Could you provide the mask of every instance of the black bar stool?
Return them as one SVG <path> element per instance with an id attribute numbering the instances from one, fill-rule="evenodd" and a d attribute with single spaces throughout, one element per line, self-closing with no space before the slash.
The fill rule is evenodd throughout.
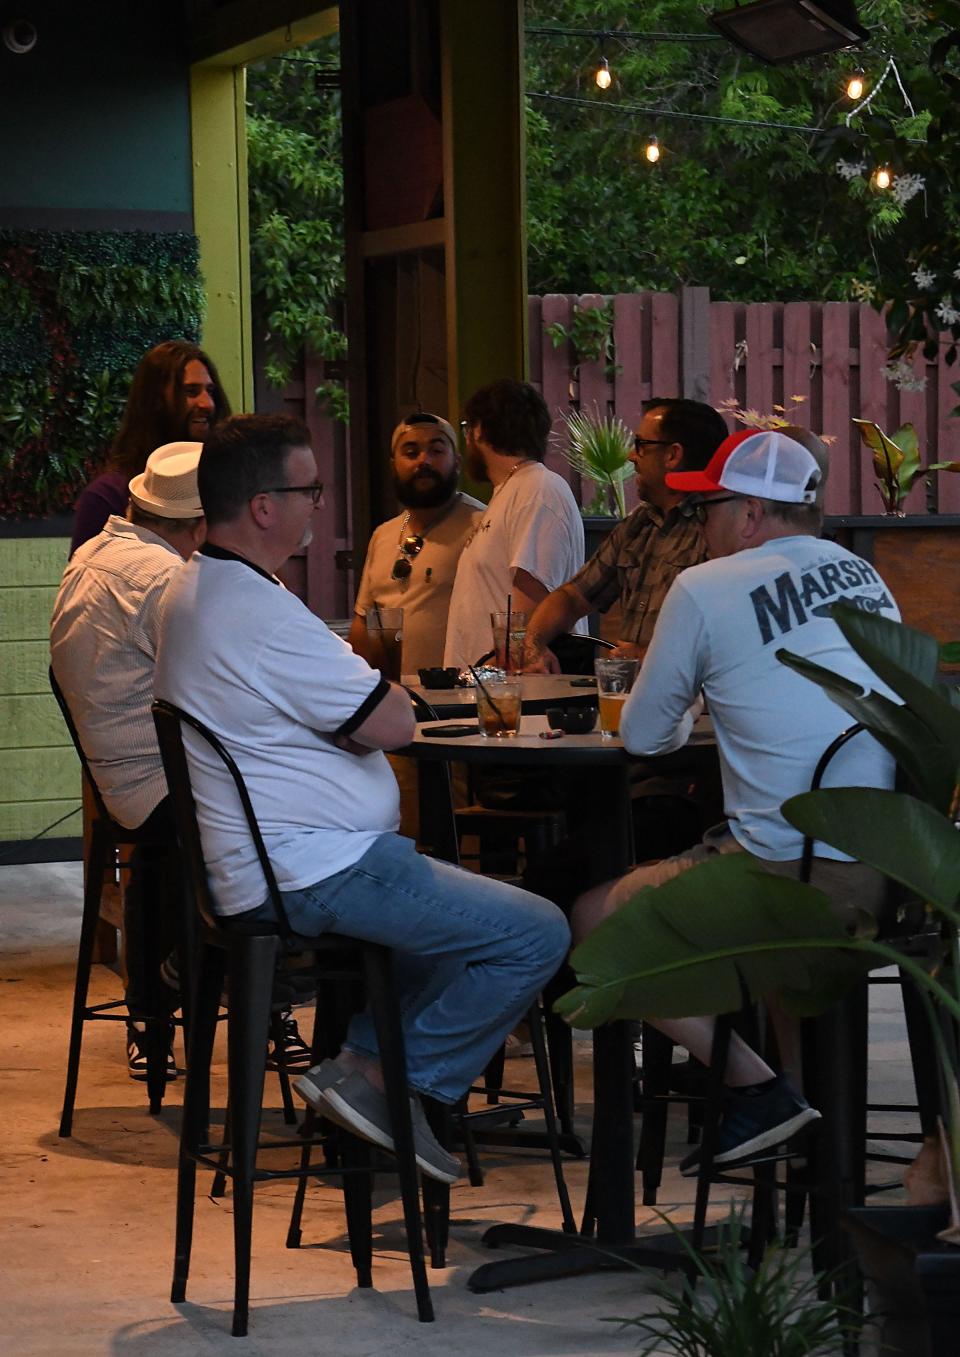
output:
<path id="1" fill-rule="evenodd" d="M 155 702 L 153 710 L 189 886 L 202 921 L 179 1158 L 175 1258 L 171 1300 L 176 1303 L 185 1299 L 192 1241 L 197 1163 L 225 1173 L 233 1183 L 235 1287 L 232 1334 L 243 1337 L 248 1327 L 251 1236 L 254 1184 L 275 1178 L 342 1177 L 351 1250 L 359 1287 L 371 1287 L 371 1157 L 366 1146 L 349 1135 L 338 1137 L 342 1163 L 329 1168 L 306 1163 L 290 1169 L 263 1167 L 259 1154 L 275 1149 L 306 1148 L 302 1139 L 264 1143 L 260 1139 L 261 1108 L 274 976 L 283 949 L 313 952 L 318 985 L 363 976 L 376 1029 L 397 1158 L 407 1242 L 420 1321 L 434 1319 L 425 1268 L 419 1198 L 401 1024 L 389 949 L 331 933 L 315 939 L 297 938 L 289 928 L 279 890 L 247 789 L 236 763 L 216 735 L 195 718 L 169 703 Z M 229 774 L 253 841 L 279 925 L 252 934 L 224 928 L 216 915 L 208 883 L 183 736 L 184 725 L 207 744 Z M 220 993 L 225 979 L 229 991 L 228 1032 L 229 1146 L 212 1145 L 209 1140 L 210 1070 Z"/>
<path id="2" fill-rule="evenodd" d="M 170 834 L 147 828 L 126 829 L 109 814 L 90 768 L 65 697 L 51 669 L 48 679 L 82 766 L 83 775 L 92 792 L 97 812 L 92 823 L 73 1002 L 66 1081 L 58 1135 L 63 1138 L 71 1136 L 84 1027 L 87 1021 L 106 1021 L 127 1024 L 128 1014 L 125 999 L 91 1005 L 86 1003 L 105 872 L 117 862 L 118 849 L 131 848 L 150 851 L 156 855 L 152 868 L 165 872 L 171 885 L 177 878 L 176 846 Z M 167 1056 L 171 1018 L 161 1000 L 160 964 L 163 959 L 158 939 L 157 921 L 145 910 L 141 967 L 147 984 L 148 1012 L 142 1019 L 146 1027 L 147 1087 L 150 1114 L 159 1114 L 167 1082 Z M 181 934 L 186 922 L 181 918 L 177 921 Z M 169 892 L 172 907 L 177 892 Z M 184 1020 L 188 1021 L 187 1009 L 183 1008 Z"/>

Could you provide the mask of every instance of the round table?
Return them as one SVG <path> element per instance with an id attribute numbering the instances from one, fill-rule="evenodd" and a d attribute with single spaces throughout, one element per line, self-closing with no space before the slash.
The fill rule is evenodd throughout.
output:
<path id="1" fill-rule="evenodd" d="M 596 679 L 572 675 L 530 675 L 521 675 L 522 711 L 540 714 L 553 705 L 575 702 L 580 706 L 597 702 Z M 403 681 L 407 688 L 425 701 L 442 717 L 447 718 L 476 716 L 476 688 L 430 689 L 417 683 L 414 676 L 404 676 Z"/>

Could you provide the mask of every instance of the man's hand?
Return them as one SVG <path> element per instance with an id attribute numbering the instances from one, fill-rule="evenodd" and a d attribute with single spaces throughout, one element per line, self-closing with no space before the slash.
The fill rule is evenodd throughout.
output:
<path id="1" fill-rule="evenodd" d="M 522 672 L 534 674 L 561 674 L 561 666 L 555 654 L 546 646 L 531 642 L 528 636 L 524 649 L 523 668 Z"/>
<path id="2" fill-rule="evenodd" d="M 648 648 L 619 638 L 610 654 L 610 658 L 629 658 L 636 659 L 642 663 Z"/>

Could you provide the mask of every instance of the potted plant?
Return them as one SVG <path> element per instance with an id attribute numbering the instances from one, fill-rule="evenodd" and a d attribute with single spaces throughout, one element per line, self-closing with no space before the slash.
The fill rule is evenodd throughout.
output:
<path id="1" fill-rule="evenodd" d="M 588 1027 L 613 1019 L 730 1012 L 740 1006 L 742 987 L 755 999 L 774 989 L 798 1014 L 820 1012 L 856 977 L 872 967 L 893 963 L 905 968 L 926 998 L 941 1075 L 947 1177 L 953 1185 L 960 1179 L 960 1119 L 956 1049 L 943 1036 L 940 1014 L 960 1023 L 957 934 L 960 923 L 960 695 L 937 684 L 938 646 L 932 636 L 840 604 L 832 612 L 846 639 L 898 700 L 860 687 L 806 660 L 781 651 L 780 659 L 812 680 L 894 754 L 911 785 L 910 793 L 861 788 L 824 789 L 792 798 L 782 808 L 786 818 L 805 833 L 875 867 L 907 888 L 943 925 L 942 949 L 932 969 L 875 936 L 849 936 L 830 912 L 825 897 L 813 887 L 769 875 L 744 855 L 722 856 L 640 895 L 611 917 L 572 953 L 579 986 L 557 1003 L 566 1018 Z M 931 1353 L 953 1353 L 960 1306 L 960 1226 L 955 1188 L 950 1204 L 931 1220 L 928 1208 L 863 1208 L 854 1219 L 871 1231 L 875 1239 L 900 1222 L 903 1240 L 891 1246 L 915 1286 L 910 1304 L 917 1305 L 918 1286 L 925 1288 L 921 1316 L 931 1337 Z M 902 1296 L 912 1294 L 902 1274 L 897 1285 Z M 717 921 L 716 899 L 724 899 L 723 917 Z"/>
<path id="2" fill-rule="evenodd" d="M 918 479 L 928 473 L 941 470 L 960 472 L 960 461 L 947 461 L 931 464 L 925 467 L 921 465 L 917 433 L 913 423 L 905 423 L 891 435 L 887 435 L 873 420 L 853 419 L 853 423 L 858 429 L 865 446 L 873 453 L 873 466 L 877 478 L 876 487 L 883 503 L 885 515 L 899 517 L 905 517 L 903 504 Z"/>
<path id="3" fill-rule="evenodd" d="M 627 513 L 623 483 L 634 473 L 629 457 L 633 446 L 633 435 L 623 421 L 615 417 L 603 416 L 596 409 L 592 412 L 580 410 L 564 416 L 567 437 L 558 443 L 560 452 L 580 476 L 593 482 L 596 487 L 596 496 L 592 504 L 583 508 L 584 515 L 607 515 L 623 519 Z"/>

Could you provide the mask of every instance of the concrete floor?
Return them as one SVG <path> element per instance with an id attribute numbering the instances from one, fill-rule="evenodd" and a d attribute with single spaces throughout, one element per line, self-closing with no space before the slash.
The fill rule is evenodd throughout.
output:
<path id="1" fill-rule="evenodd" d="M 487 1183 L 479 1190 L 462 1181 L 453 1191 L 451 1240 L 446 1271 L 429 1274 L 438 1318 L 432 1326 L 417 1323 L 394 1180 L 384 1177 L 377 1196 L 374 1290 L 357 1291 L 345 1238 L 340 1196 L 333 1186 L 310 1186 L 300 1250 L 283 1247 L 293 1184 L 279 1183 L 258 1188 L 255 1213 L 250 1334 L 246 1340 L 231 1339 L 232 1227 L 230 1199 L 199 1195 L 188 1303 L 175 1308 L 169 1301 L 174 1209 L 176 1145 L 182 1079 L 172 1086 L 160 1118 L 147 1114 L 144 1089 L 125 1075 L 123 1027 L 100 1023 L 86 1028 L 73 1137 L 62 1141 L 57 1135 L 81 897 L 79 864 L 0 868 L 0 1016 L 3 1034 L 0 1169 L 4 1206 L 0 1240 L 0 1354 L 16 1357 L 121 1354 L 125 1357 L 191 1357 L 203 1354 L 331 1353 L 341 1357 L 411 1353 L 465 1357 L 552 1357 L 637 1352 L 638 1332 L 604 1321 L 604 1316 L 631 1316 L 655 1308 L 657 1278 L 638 1271 L 562 1280 L 481 1296 L 468 1292 L 466 1277 L 491 1254 L 479 1242 L 484 1228 L 502 1220 L 558 1224 L 548 1163 L 542 1157 L 487 1153 Z M 881 987 L 874 1036 L 876 1095 L 893 1101 L 909 1093 L 895 987 Z M 661 1208 L 679 1221 L 689 1218 L 693 1185 L 669 1168 L 660 1194 Z M 585 1133 L 589 1126 L 589 1043 L 579 1044 L 578 1115 Z M 121 985 L 111 970 L 95 967 L 92 998 L 117 998 Z M 567 1173 L 576 1212 L 584 1200 L 585 1164 L 570 1162 Z M 671 1123 L 670 1164 L 683 1152 L 680 1118 Z M 266 1124 L 278 1127 L 276 1084 L 268 1083 Z M 218 1048 L 214 1097 L 222 1102 L 225 1063 Z M 652 1212 L 637 1208 L 641 1230 L 659 1225 Z M 512 1073 L 525 1075 L 531 1061 L 515 1061 Z M 725 1197 L 715 1192 L 715 1210 L 725 1212 Z"/>

